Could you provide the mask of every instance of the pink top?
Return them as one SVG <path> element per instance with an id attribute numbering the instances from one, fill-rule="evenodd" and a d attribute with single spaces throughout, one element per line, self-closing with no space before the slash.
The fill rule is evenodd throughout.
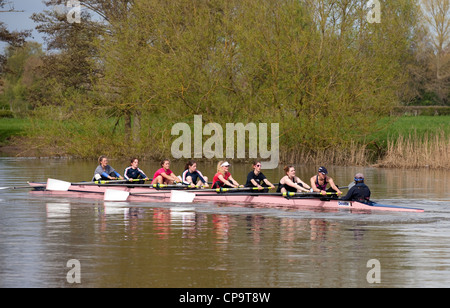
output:
<path id="1" fill-rule="evenodd" d="M 155 178 L 157 177 L 163 173 L 167 173 L 165 174 L 168 175 L 172 174 L 172 171 L 170 169 L 166 170 L 164 168 L 160 168 L 160 169 L 156 171 L 153 177 L 153 179 L 157 179 Z"/>

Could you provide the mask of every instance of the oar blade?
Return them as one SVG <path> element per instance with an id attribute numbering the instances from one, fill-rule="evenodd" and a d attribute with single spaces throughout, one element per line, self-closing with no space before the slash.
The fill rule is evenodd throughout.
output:
<path id="1" fill-rule="evenodd" d="M 54 179 L 50 179 L 50 177 L 47 181 L 46 188 L 47 190 L 54 191 L 68 191 L 72 183 L 68 182 Z"/>
<path id="2" fill-rule="evenodd" d="M 195 193 L 188 192 L 176 190 L 173 190 L 171 191 L 170 202 L 179 203 L 192 203 L 196 195 L 195 194 Z"/>
<path id="3" fill-rule="evenodd" d="M 120 201 L 122 202 L 127 200 L 130 194 L 130 193 L 126 191 L 110 189 L 106 189 L 104 195 L 104 201 Z"/>

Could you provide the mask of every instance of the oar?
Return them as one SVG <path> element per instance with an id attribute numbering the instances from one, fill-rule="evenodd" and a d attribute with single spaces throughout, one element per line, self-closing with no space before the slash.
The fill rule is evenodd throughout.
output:
<path id="1" fill-rule="evenodd" d="M 173 190 L 160 190 L 145 192 L 131 192 L 131 193 L 127 191 L 112 189 L 106 189 L 104 195 L 104 201 L 120 201 L 122 202 L 127 200 L 130 195 L 155 194 L 159 194 L 171 192 Z"/>
<path id="2" fill-rule="evenodd" d="M 29 186 L 31 185 L 23 186 L 16 186 L 4 187 L 0 187 L 0 190 L 14 189 L 12 190 L 18 189 L 33 188 L 46 187 L 46 185 L 42 184 L 44 185 Z"/>
<path id="3" fill-rule="evenodd" d="M 140 195 L 157 194 L 171 192 L 171 200 L 178 200 L 170 202 L 193 202 L 188 200 L 195 198 L 195 191 L 204 192 L 215 192 L 221 194 L 233 192 L 240 192 L 260 190 L 256 187 L 241 187 L 239 188 L 228 188 L 206 189 L 194 189 L 196 188 L 181 191 L 179 190 L 162 190 L 142 192 L 129 192 L 120 190 L 108 189 L 105 192 L 104 197 L 104 201 L 126 201 L 130 195 Z M 218 194 L 211 194 L 211 196 L 215 196 Z M 271 189 L 271 187 L 267 187 L 266 189 Z M 178 201 L 182 199 L 184 201 Z"/>
<path id="4" fill-rule="evenodd" d="M 105 185 L 105 186 L 109 185 L 113 185 L 118 184 L 116 185 L 124 186 L 128 183 L 137 181 L 141 181 L 141 179 L 131 179 L 130 181 L 126 180 L 104 180 L 89 182 L 79 182 L 73 183 L 65 181 L 55 179 L 51 179 L 49 178 L 46 185 L 41 187 L 46 187 L 47 190 L 56 191 L 68 191 L 71 185 Z M 153 186 L 157 185 L 159 184 L 155 184 L 151 186 Z M 133 184 L 136 185 L 140 185 L 138 184 Z"/>
<path id="5" fill-rule="evenodd" d="M 124 184 L 141 181 L 151 181 L 154 179 L 131 179 L 127 180 L 126 179 L 122 180 L 102 180 L 90 182 L 85 182 L 75 183 L 73 184 L 78 184 L 91 183 L 95 185 L 102 184 Z"/>
<path id="6" fill-rule="evenodd" d="M 194 189 L 192 190 L 197 190 L 201 192 L 212 192 L 223 193 L 239 191 L 262 191 L 272 189 L 272 187 L 265 187 L 262 189 L 257 188 L 259 187 L 239 187 L 237 188 L 225 188 L 205 189 Z"/>
<path id="7" fill-rule="evenodd" d="M 306 196 L 312 196 L 323 197 L 331 195 L 337 195 L 337 193 L 335 192 L 327 192 L 326 195 L 321 194 L 323 193 L 317 192 L 285 192 L 280 194 L 284 197 L 285 197 Z"/>
<path id="8" fill-rule="evenodd" d="M 233 189 L 226 190 L 225 192 L 223 188 L 218 194 L 201 194 L 202 197 L 209 196 L 227 195 L 232 196 L 258 196 L 262 195 L 267 196 L 267 195 L 272 196 L 281 196 L 285 197 L 302 196 L 312 198 L 320 198 L 325 196 L 315 192 L 287 193 L 248 193 L 242 192 L 232 193 L 228 194 L 228 192 L 233 192 Z M 170 202 L 192 203 L 196 196 L 196 192 L 184 191 L 171 191 L 171 195 Z M 248 191 L 255 190 L 255 188 L 247 188 Z M 336 193 L 327 193 L 327 195 L 332 195 Z M 235 190 L 239 189 L 234 189 Z"/>

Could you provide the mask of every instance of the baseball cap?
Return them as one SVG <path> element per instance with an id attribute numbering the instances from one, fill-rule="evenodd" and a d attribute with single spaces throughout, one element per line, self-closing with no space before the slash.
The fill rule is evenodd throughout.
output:
<path id="1" fill-rule="evenodd" d="M 221 164 L 221 167 L 230 166 L 230 165 L 226 160 L 225 162 Z"/>
<path id="2" fill-rule="evenodd" d="M 320 173 L 328 174 L 328 172 L 326 168 L 324 167 L 320 167 L 318 170 L 319 174 Z"/>

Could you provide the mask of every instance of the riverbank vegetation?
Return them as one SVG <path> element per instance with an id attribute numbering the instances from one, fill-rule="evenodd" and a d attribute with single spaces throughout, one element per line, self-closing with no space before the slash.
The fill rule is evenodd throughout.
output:
<path id="1" fill-rule="evenodd" d="M 384 117 L 377 124 L 381 130 L 367 137 L 366 146 L 356 143 L 352 144 L 345 150 L 325 152 L 319 157 L 305 151 L 297 153 L 280 152 L 282 161 L 309 164 L 322 164 L 329 163 L 345 165 L 373 165 L 381 167 L 416 168 L 424 167 L 450 169 L 450 161 L 449 157 L 450 149 L 450 116 L 404 116 L 402 117 Z M 44 120 L 30 120 L 14 118 L 0 118 L 0 153 L 3 146 L 8 155 L 57 157 L 68 156 L 81 158 L 96 159 L 96 152 L 99 146 L 110 148 L 113 157 L 125 157 L 129 153 L 114 152 L 114 140 L 121 139 L 113 136 L 118 133 L 114 131 L 109 139 L 104 136 L 110 134 L 109 128 L 111 123 L 91 123 L 85 126 L 86 122 L 69 122 L 50 119 Z M 169 147 L 166 152 L 154 153 L 142 153 L 141 158 L 154 159 L 169 156 Z M 164 125 L 161 125 L 159 133 L 164 142 Z M 84 140 L 97 140 L 100 144 L 90 144 Z M 146 140 L 153 138 L 149 135 L 141 137 Z M 40 144 L 52 145 L 46 148 Z M 13 143 L 11 148 L 4 146 Z M 75 134 L 80 138 L 72 138 Z M 158 146 L 158 138 L 154 144 Z M 163 142 L 159 146 L 164 149 Z M 65 134 L 59 134 L 63 130 Z"/>
<path id="2" fill-rule="evenodd" d="M 396 106 L 449 104 L 450 59 L 445 34 L 433 28 L 433 20 L 446 24 L 450 10 L 443 5 L 444 19 L 432 8 L 449 2 L 433 0 L 415 1 L 407 0 L 381 1 L 381 23 L 370 23 L 367 18 L 369 10 L 366 1 L 354 0 L 278 0 L 216 0 L 212 1 L 172 0 L 125 0 L 121 1 L 81 0 L 83 8 L 79 23 L 68 21 L 66 8 L 57 0 L 45 0 L 51 10 L 33 16 L 39 31 L 47 35 L 47 52 L 31 42 L 10 46 L 6 51 L 2 73 L 3 87 L 0 97 L 0 109 L 7 109 L 16 116 L 28 118 L 30 125 L 25 129 L 29 148 L 46 156 L 71 156 L 83 158 L 97 158 L 101 153 L 114 157 L 135 155 L 152 160 L 171 155 L 171 144 L 177 136 L 171 136 L 172 125 L 181 122 L 193 126 L 194 115 L 202 115 L 205 123 L 215 122 L 224 127 L 228 123 L 280 123 L 280 155 L 284 162 L 332 164 L 370 164 L 382 160 L 400 144 L 400 136 L 391 131 L 396 118 L 389 116 Z M 448 142 L 448 132 L 444 129 L 428 133 L 428 143 L 434 142 L 436 135 Z M 424 143 L 421 133 L 410 135 Z M 402 138 L 406 138 L 415 131 L 411 128 Z"/>

